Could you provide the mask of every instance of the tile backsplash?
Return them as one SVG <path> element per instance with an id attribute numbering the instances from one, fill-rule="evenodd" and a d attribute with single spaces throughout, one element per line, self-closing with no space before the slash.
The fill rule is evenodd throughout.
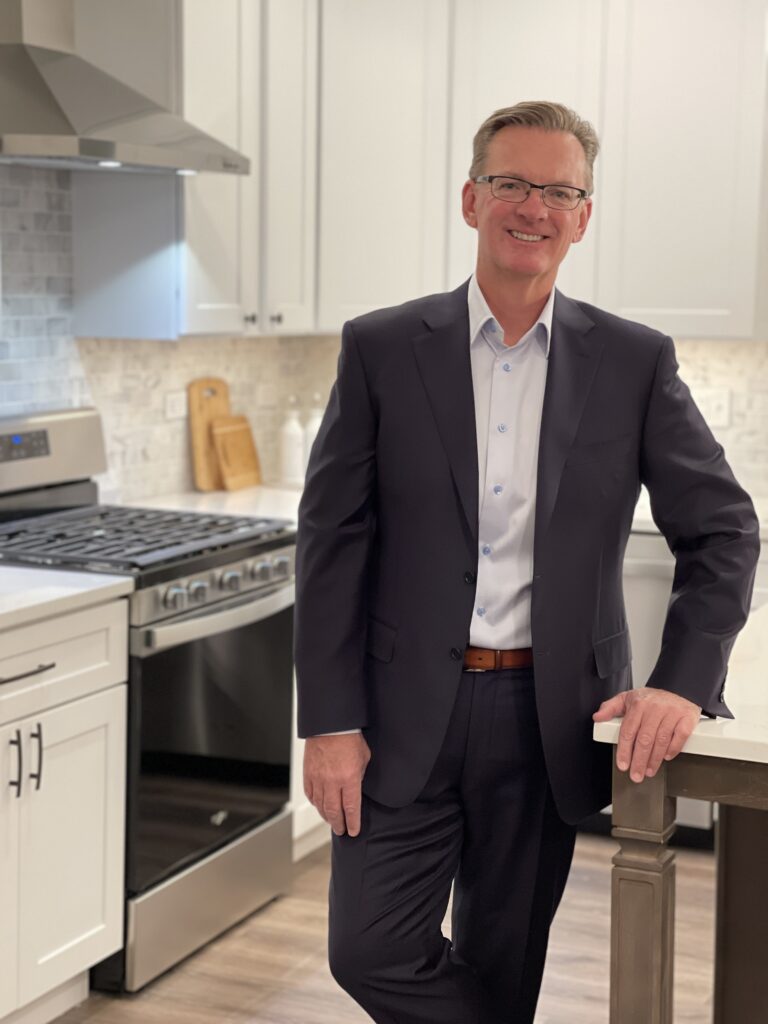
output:
<path id="1" fill-rule="evenodd" d="M 72 335 L 72 233 L 69 172 L 0 165 L 0 283 L 2 287 L 2 319 L 0 323 L 0 415 L 94 404 L 103 415 L 110 471 L 101 482 L 104 499 L 133 500 L 192 488 L 186 418 L 168 418 L 167 396 L 184 389 L 191 379 L 204 376 L 222 377 L 229 382 L 232 411 L 249 417 L 267 482 L 277 482 L 279 470 L 279 432 L 289 395 L 296 394 L 301 408 L 307 410 L 316 391 L 324 404 L 335 375 L 339 343 L 337 336 L 241 338 L 193 337 L 175 343 L 103 339 L 75 339 Z M 768 341 L 678 341 L 676 347 L 682 375 L 694 393 L 716 388 L 730 392 L 730 425 L 713 429 L 741 483 L 754 495 L 768 495 Z"/>

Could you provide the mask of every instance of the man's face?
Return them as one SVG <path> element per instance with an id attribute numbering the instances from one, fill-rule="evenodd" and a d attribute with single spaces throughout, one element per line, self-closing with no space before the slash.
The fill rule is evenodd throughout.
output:
<path id="1" fill-rule="evenodd" d="M 581 241 L 591 214 L 591 200 L 582 200 L 575 210 L 555 210 L 544 205 L 541 190 L 532 190 L 524 202 L 515 204 L 497 199 L 491 194 L 491 186 L 468 181 L 463 188 L 462 205 L 464 220 L 478 231 L 478 272 L 495 275 L 502 274 L 539 281 L 550 291 L 558 269 L 572 242 Z M 587 188 L 585 157 L 580 143 L 572 134 L 522 126 L 507 126 L 495 134 L 489 144 L 483 174 L 508 175 L 539 184 L 562 184 Z M 515 237 L 515 233 L 534 236 L 534 241 Z"/>

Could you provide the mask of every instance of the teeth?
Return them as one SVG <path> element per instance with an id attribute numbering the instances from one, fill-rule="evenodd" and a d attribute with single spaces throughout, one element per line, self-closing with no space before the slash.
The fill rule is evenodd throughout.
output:
<path id="1" fill-rule="evenodd" d="M 536 241 L 543 240 L 544 236 L 540 235 L 525 234 L 519 231 L 512 230 L 510 233 L 516 238 L 520 240 L 534 242 L 532 241 Z"/>

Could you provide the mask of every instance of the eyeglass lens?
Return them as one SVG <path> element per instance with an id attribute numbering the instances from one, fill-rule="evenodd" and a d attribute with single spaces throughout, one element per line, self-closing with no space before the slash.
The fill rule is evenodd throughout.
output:
<path id="1" fill-rule="evenodd" d="M 507 177 L 494 177 L 491 186 L 493 195 L 497 198 L 507 202 L 519 203 L 525 201 L 531 190 L 531 186 L 525 181 Z M 564 210 L 573 209 L 577 206 L 581 198 L 580 191 L 567 186 L 547 185 L 541 190 L 544 203 L 551 208 Z"/>

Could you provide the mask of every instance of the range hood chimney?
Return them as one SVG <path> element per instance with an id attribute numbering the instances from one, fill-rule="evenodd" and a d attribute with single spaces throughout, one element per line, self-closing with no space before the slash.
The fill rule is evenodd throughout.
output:
<path id="1" fill-rule="evenodd" d="M 123 43 L 108 13 L 113 4 L 100 0 L 100 7 L 88 0 L 0 0 L 0 162 L 75 169 L 109 167 L 138 171 L 206 171 L 247 174 L 250 168 L 249 159 L 201 131 L 147 95 L 129 85 L 90 59 L 100 32 L 104 37 L 104 54 L 114 53 Z M 167 24 L 174 26 L 175 0 L 153 0 L 153 4 L 166 4 Z M 171 30 L 167 58 L 168 62 L 175 59 L 176 38 Z M 123 0 L 123 10 L 133 9 L 139 19 L 141 4 Z M 146 59 L 146 53 L 137 53 L 137 60 Z M 88 17 L 87 32 L 83 24 L 82 19 Z"/>

